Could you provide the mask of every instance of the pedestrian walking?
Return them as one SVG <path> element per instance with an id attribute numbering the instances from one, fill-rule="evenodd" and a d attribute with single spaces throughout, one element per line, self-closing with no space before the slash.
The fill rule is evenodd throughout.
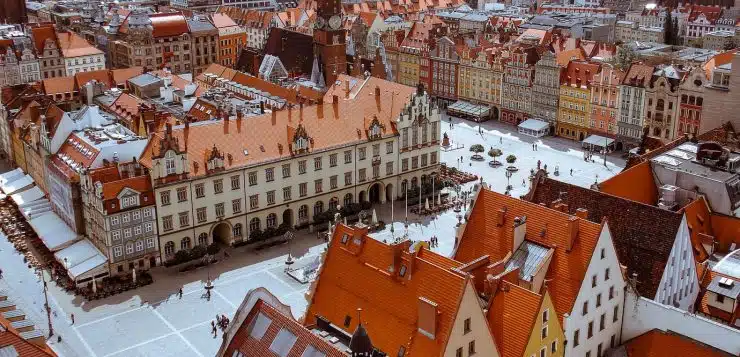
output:
<path id="1" fill-rule="evenodd" d="M 526 182 L 525 179 L 522 179 L 522 186 L 526 186 Z"/>
<path id="2" fill-rule="evenodd" d="M 572 177 L 573 173 L 573 169 L 570 169 L 570 174 Z"/>
<path id="3" fill-rule="evenodd" d="M 500 137 L 500 144 L 502 144 L 502 137 Z"/>
<path id="4" fill-rule="evenodd" d="M 217 336 L 217 328 L 213 320 L 212 322 L 212 328 L 213 338 L 216 338 Z"/>
<path id="5" fill-rule="evenodd" d="M 2 275 L 3 275 L 2 269 L 0 269 L 0 279 L 2 279 Z"/>
<path id="6" fill-rule="evenodd" d="M 182 299 L 183 293 L 183 289 L 181 286 L 178 291 L 179 300 L 180 299 Z"/>
<path id="7" fill-rule="evenodd" d="M 75 322 L 75 318 L 73 313 L 69 316 L 71 317 L 71 322 L 73 326 Z"/>

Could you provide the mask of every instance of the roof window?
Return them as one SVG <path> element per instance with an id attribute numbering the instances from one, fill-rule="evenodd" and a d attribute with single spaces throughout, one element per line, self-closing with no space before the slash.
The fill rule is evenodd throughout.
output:
<path id="1" fill-rule="evenodd" d="M 287 357 L 289 353 L 297 339 L 296 335 L 284 328 L 282 328 L 277 335 L 271 344 L 269 350 L 282 357 Z"/>
<path id="2" fill-rule="evenodd" d="M 315 347 L 311 345 L 308 345 L 301 356 L 302 357 L 325 357 L 326 355 L 324 352 L 320 351 Z"/>
<path id="3" fill-rule="evenodd" d="M 249 336 L 257 340 L 261 340 L 270 325 L 272 320 L 261 313 L 259 313 L 257 317 L 253 320 L 249 327 Z"/>

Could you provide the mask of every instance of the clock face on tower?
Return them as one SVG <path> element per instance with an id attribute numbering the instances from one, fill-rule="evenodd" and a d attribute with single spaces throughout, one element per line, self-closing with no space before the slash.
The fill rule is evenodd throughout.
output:
<path id="1" fill-rule="evenodd" d="M 329 20 L 329 27 L 333 30 L 339 30 L 342 24 L 341 16 L 337 15 L 333 15 Z"/>
<path id="2" fill-rule="evenodd" d="M 323 29 L 325 26 L 326 28 L 326 21 L 324 18 L 320 17 L 317 16 L 314 24 L 314 28 L 317 29 Z"/>

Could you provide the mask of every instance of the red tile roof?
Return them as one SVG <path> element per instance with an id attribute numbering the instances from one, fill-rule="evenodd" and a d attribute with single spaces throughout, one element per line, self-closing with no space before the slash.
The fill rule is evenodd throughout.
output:
<path id="1" fill-rule="evenodd" d="M 653 66 L 646 65 L 638 63 L 633 63 L 629 68 L 621 84 L 637 87 L 646 87 L 649 83 L 652 77 L 654 70 Z"/>
<path id="2" fill-rule="evenodd" d="M 220 29 L 223 28 L 238 26 L 228 15 L 221 13 L 214 13 L 216 14 L 212 14 L 210 18 L 212 23 L 215 27 Z"/>
<path id="3" fill-rule="evenodd" d="M 64 58 L 70 58 L 94 55 L 103 55 L 102 51 L 92 45 L 85 39 L 73 32 L 58 32 L 57 35 L 58 42 Z"/>
<path id="4" fill-rule="evenodd" d="M 85 72 L 80 72 L 75 74 L 74 76 L 77 88 L 81 88 L 90 81 L 95 80 L 99 82 L 104 84 L 105 88 L 108 89 L 112 87 L 112 82 L 109 71 L 104 69 L 100 70 Z"/>
<path id="5" fill-rule="evenodd" d="M 538 318 L 540 308 L 543 300 L 543 296 L 504 280 L 490 302 L 487 318 L 502 357 L 523 357 L 531 335 L 534 330 L 534 325 Z"/>
<path id="6" fill-rule="evenodd" d="M 599 190 L 609 194 L 649 205 L 657 205 L 658 201 L 658 190 L 654 178 L 650 162 L 646 161 L 625 170 L 609 179 L 598 184 Z"/>
<path id="7" fill-rule="evenodd" d="M 42 81 L 42 87 L 44 91 L 47 95 L 51 95 L 68 93 L 72 93 L 76 90 L 74 77 L 56 77 L 54 78 L 47 78 Z"/>
<path id="8" fill-rule="evenodd" d="M 602 229 L 602 225 L 577 218 L 579 230 L 578 236 L 571 250 L 565 251 L 569 237 L 568 224 L 571 215 L 534 203 L 514 198 L 484 189 L 477 196 L 462 237 L 455 252 L 454 259 L 463 262 L 470 262 L 484 255 L 489 255 L 491 261 L 499 261 L 505 258 L 509 253 L 513 254 L 514 235 L 511 223 L 515 217 L 527 216 L 527 231 L 538 234 L 527 234 L 527 239 L 547 247 L 558 247 L 555 251 L 547 273 L 547 279 L 553 279 L 547 284 L 559 317 L 562 321 L 563 314 L 571 312 Z M 498 210 L 505 210 L 506 223 L 499 227 L 497 220 Z M 545 231 L 544 236 L 538 233 Z"/>
<path id="9" fill-rule="evenodd" d="M 297 337 L 287 356 L 292 357 L 302 357 L 305 350 L 310 346 L 330 357 L 345 357 L 346 354 L 302 325 L 291 316 L 290 307 L 282 303 L 264 288 L 258 288 L 248 292 L 242 304 L 235 314 L 234 318 L 224 336 L 224 340 L 217 356 L 222 357 L 230 357 L 234 355 L 235 351 L 239 351 L 246 356 L 272 356 L 275 354 L 268 349 L 281 330 L 286 330 Z M 260 315 L 270 319 L 270 324 L 262 337 L 258 340 L 251 336 L 252 324 Z"/>
<path id="10" fill-rule="evenodd" d="M 304 106 L 302 111 L 298 109 L 274 111 L 274 121 L 271 113 L 249 118 L 248 123 L 216 121 L 190 126 L 187 145 L 183 127 L 173 128 L 173 135 L 177 137 L 182 148 L 186 147 L 189 154 L 191 167 L 189 171 L 192 178 L 206 174 L 204 169 L 196 170 L 192 165 L 198 165 L 202 168 L 207 166 L 197 158 L 202 158 L 205 152 L 216 146 L 220 151 L 234 156 L 227 169 L 292 155 L 291 148 L 293 141 L 286 134 L 287 129 L 303 126 L 311 139 L 311 150 L 367 140 L 365 124 L 365 119 L 377 117 L 386 130 L 385 135 L 395 134 L 395 124 L 391 122 L 399 115 L 402 109 L 401 98 L 409 98 L 414 92 L 414 88 L 370 77 L 364 84 L 354 98 L 346 99 L 340 96 L 336 105 L 327 101 L 320 105 Z M 151 156 L 158 151 L 159 139 L 150 141 L 142 156 L 141 162 L 151 168 Z M 379 99 L 375 97 L 375 86 L 381 88 Z M 155 133 L 160 139 L 165 133 Z"/>
<path id="11" fill-rule="evenodd" d="M 152 34 L 154 38 L 179 36 L 186 33 L 189 33 L 189 28 L 186 19 L 182 14 L 176 13 L 158 13 L 149 15 L 153 29 Z"/>
<path id="12" fill-rule="evenodd" d="M 729 357 L 731 355 L 695 341 L 681 335 L 662 331 L 656 329 L 645 333 L 625 343 L 626 357 L 674 357 L 679 355 L 682 357 Z"/>
<path id="13" fill-rule="evenodd" d="M 131 67 L 127 68 L 117 69 L 110 70 L 113 81 L 116 85 L 121 85 L 126 83 L 126 81 L 143 73 L 143 67 Z"/>
<path id="14" fill-rule="evenodd" d="M 566 66 L 565 70 L 561 71 L 561 76 L 560 81 L 561 85 L 566 85 L 579 88 L 590 88 L 593 81 L 593 77 L 600 71 L 601 66 L 597 63 L 585 62 L 577 60 L 570 60 Z"/>
<path id="15" fill-rule="evenodd" d="M 440 266 L 433 261 L 446 258 L 440 256 L 429 258 L 436 253 L 421 250 L 416 253 L 408 252 L 410 242 L 406 241 L 391 246 L 367 236 L 365 230 L 339 225 L 330 243 L 306 313 L 305 324 L 312 325 L 316 323 L 316 316 L 322 316 L 349 333 L 355 330 L 358 322 L 354 315 L 357 308 L 362 308 L 362 321 L 375 347 L 394 357 L 403 345 L 408 356 L 441 356 L 450 335 L 466 286 L 471 282 L 468 274 Z M 436 304 L 437 318 L 435 340 L 423 335 L 418 329 L 420 297 Z M 347 315 L 351 317 L 348 327 L 344 325 Z M 398 274 L 405 268 L 406 274 L 402 277 Z M 395 264 L 394 273 L 389 272 L 389 268 Z"/>
<path id="16" fill-rule="evenodd" d="M 53 25 L 49 24 L 31 28 L 32 36 L 36 50 L 37 54 L 42 54 L 45 46 L 46 40 L 51 39 L 55 44 L 55 45 L 59 46 L 58 42 L 57 42 L 55 29 Z"/>
<path id="17" fill-rule="evenodd" d="M 57 355 L 47 346 L 40 346 L 31 342 L 27 341 L 20 336 L 20 332 L 13 327 L 12 328 L 11 322 L 0 315 L 0 349 L 12 345 L 20 357 L 56 357 Z"/>
<path id="18" fill-rule="evenodd" d="M 551 206 L 557 203 L 564 203 L 568 212 L 574 212 L 580 208 L 586 209 L 588 220 L 592 222 L 600 222 L 607 219 L 619 262 L 627 268 L 626 277 L 636 273 L 638 277 L 637 289 L 641 295 L 651 299 L 655 296 L 682 220 L 682 214 L 633 201 L 594 190 L 577 186 L 546 177 L 543 172 L 539 172 L 529 193 L 522 198 L 535 203 Z M 554 301 L 558 301 L 555 290 L 551 289 Z"/>

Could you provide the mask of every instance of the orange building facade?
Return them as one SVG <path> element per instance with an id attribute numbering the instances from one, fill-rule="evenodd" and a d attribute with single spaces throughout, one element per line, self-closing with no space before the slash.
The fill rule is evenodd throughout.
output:
<path id="1" fill-rule="evenodd" d="M 247 41 L 247 33 L 243 28 L 234 22 L 231 18 L 224 14 L 213 14 L 211 17 L 211 22 L 218 30 L 219 43 L 218 62 L 222 65 L 231 68 L 236 64 L 240 49 L 246 45 Z"/>

